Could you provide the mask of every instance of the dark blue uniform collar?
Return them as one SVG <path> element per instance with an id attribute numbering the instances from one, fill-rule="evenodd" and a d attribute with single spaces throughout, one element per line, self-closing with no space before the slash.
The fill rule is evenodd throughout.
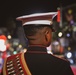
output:
<path id="1" fill-rule="evenodd" d="M 28 45 L 27 51 L 38 51 L 43 52 L 47 52 L 47 51 L 46 47 L 39 45 L 30 45 L 29 47 Z"/>

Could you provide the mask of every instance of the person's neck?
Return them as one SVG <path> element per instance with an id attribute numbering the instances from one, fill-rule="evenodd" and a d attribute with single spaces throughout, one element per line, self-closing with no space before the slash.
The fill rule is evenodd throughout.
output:
<path id="1" fill-rule="evenodd" d="M 31 44 L 27 46 L 31 47 L 29 46 L 35 46 L 46 47 L 46 46 L 39 44 Z"/>
<path id="2" fill-rule="evenodd" d="M 44 43 L 40 40 L 30 40 L 29 43 L 29 45 L 39 45 L 44 46 Z"/>

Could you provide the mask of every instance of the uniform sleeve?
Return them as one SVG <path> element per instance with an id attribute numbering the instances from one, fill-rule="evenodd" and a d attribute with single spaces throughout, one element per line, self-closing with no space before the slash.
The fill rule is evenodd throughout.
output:
<path id="1" fill-rule="evenodd" d="M 64 64 L 63 63 L 61 70 L 60 69 L 61 75 L 74 75 L 74 74 L 70 66 L 69 62 L 68 62 Z"/>

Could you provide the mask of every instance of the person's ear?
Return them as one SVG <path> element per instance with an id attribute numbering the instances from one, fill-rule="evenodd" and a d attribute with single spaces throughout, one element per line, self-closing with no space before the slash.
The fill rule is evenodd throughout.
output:
<path id="1" fill-rule="evenodd" d="M 48 41 L 48 35 L 49 31 L 46 31 L 45 34 L 45 40 Z"/>
<path id="2" fill-rule="evenodd" d="M 50 33 L 49 32 L 48 29 L 45 33 L 46 34 Z"/>

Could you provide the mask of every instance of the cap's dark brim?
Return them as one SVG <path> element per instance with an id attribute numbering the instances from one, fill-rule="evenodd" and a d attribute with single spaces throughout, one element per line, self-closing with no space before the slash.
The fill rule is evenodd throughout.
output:
<path id="1" fill-rule="evenodd" d="M 55 28 L 54 30 L 53 25 L 48 25 L 36 24 L 28 24 L 30 25 L 25 25 L 22 27 L 29 26 L 47 26 L 53 31 L 51 32 L 55 32 Z"/>
<path id="2" fill-rule="evenodd" d="M 52 32 L 55 32 L 55 29 L 52 29 Z"/>
<path id="3" fill-rule="evenodd" d="M 52 29 L 52 32 L 55 32 L 55 30 L 53 26 L 54 25 L 49 25 L 51 26 L 47 25 Z"/>

